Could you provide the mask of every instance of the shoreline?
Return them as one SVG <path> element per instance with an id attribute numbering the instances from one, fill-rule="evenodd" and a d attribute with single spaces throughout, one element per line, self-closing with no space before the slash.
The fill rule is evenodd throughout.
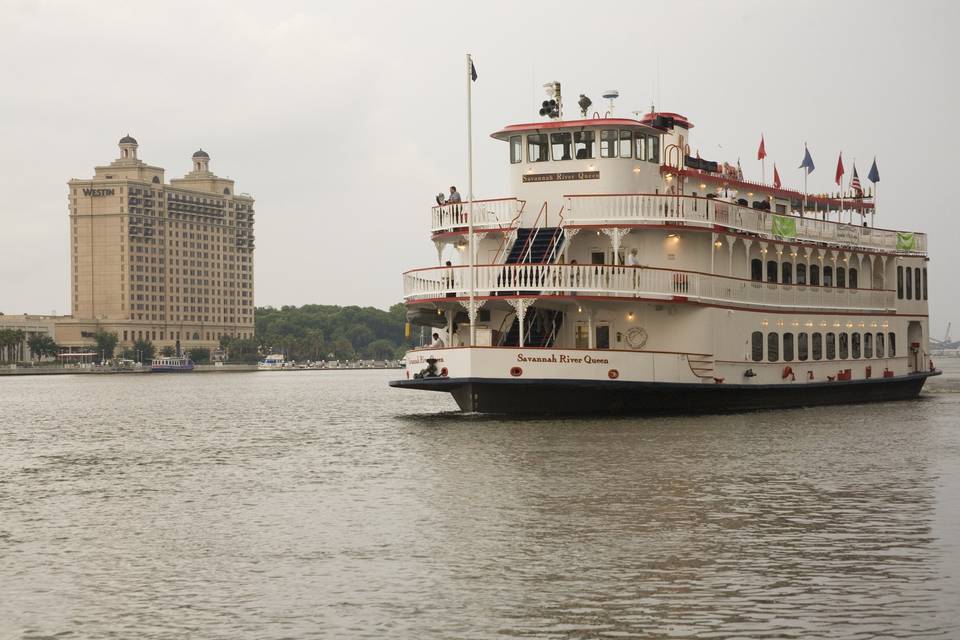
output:
<path id="1" fill-rule="evenodd" d="M 30 367 L 0 368 L 0 377 L 7 376 L 15 376 L 93 374 L 107 375 L 130 374 L 148 374 L 153 373 L 147 366 L 133 369 L 102 369 L 91 367 L 66 368 L 62 367 Z M 259 369 L 257 365 L 239 364 L 205 364 L 195 366 L 193 371 L 186 373 L 219 373 L 282 372 L 317 371 L 380 370 L 396 370 L 400 367 L 378 366 L 353 366 L 310 368 L 290 368 L 265 370 Z"/>

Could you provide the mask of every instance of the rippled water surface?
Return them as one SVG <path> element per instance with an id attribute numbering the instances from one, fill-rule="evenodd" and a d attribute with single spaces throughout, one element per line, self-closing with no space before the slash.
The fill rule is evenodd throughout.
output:
<path id="1" fill-rule="evenodd" d="M 948 375 L 930 382 L 922 400 L 867 406 L 778 411 L 727 416 L 638 419 L 513 419 L 460 415 L 447 395 L 389 389 L 385 384 L 396 372 L 368 371 L 0 378 L 0 638 L 486 638 L 497 637 L 578 638 L 787 638 L 960 637 L 960 362 L 951 361 Z"/>

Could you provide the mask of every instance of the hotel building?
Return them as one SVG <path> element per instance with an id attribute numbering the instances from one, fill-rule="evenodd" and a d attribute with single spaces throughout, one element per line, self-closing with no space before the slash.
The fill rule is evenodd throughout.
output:
<path id="1" fill-rule="evenodd" d="M 234 181 L 216 176 L 210 169 L 210 155 L 201 149 L 192 155 L 193 170 L 183 177 L 165 182 L 164 169 L 147 164 L 138 158 L 138 142 L 128 135 L 119 140 L 119 157 L 108 165 L 96 167 L 94 178 L 69 180 L 71 318 L 57 323 L 57 340 L 62 346 L 88 346 L 95 331 L 117 332 L 120 349 L 139 339 L 148 339 L 158 347 L 180 343 L 182 347 L 216 347 L 221 336 L 250 338 L 254 331 L 253 247 L 254 198 L 235 193 Z"/>

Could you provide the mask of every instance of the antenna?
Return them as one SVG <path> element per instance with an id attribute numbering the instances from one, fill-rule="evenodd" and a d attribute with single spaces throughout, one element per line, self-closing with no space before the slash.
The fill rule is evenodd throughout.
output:
<path id="1" fill-rule="evenodd" d="M 605 99 L 609 99 L 610 102 L 609 107 L 609 113 L 612 114 L 614 109 L 614 100 L 619 97 L 619 91 L 615 89 L 610 89 L 604 91 L 601 96 Z"/>

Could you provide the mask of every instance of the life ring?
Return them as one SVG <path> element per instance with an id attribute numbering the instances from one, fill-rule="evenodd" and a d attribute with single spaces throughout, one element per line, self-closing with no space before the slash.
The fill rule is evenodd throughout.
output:
<path id="1" fill-rule="evenodd" d="M 515 377 L 519 377 L 522 375 L 523 371 L 521 367 L 515 366 L 511 368 L 509 372 L 511 376 Z"/>
<path id="2" fill-rule="evenodd" d="M 633 327 L 628 329 L 625 335 L 627 344 L 631 349 L 636 349 L 638 350 L 643 349 L 647 342 L 648 338 L 647 332 L 641 327 Z"/>
<path id="3" fill-rule="evenodd" d="M 788 365 L 783 368 L 782 379 L 792 378 L 790 379 L 795 381 L 795 376 L 791 366 Z"/>
<path id="4" fill-rule="evenodd" d="M 617 369 L 610 369 L 608 372 L 608 377 L 611 379 L 616 379 L 619 377 L 619 373 Z"/>
<path id="5" fill-rule="evenodd" d="M 448 375 L 448 369 L 445 367 L 443 367 L 440 371 L 440 376 L 443 377 L 447 377 Z"/>

